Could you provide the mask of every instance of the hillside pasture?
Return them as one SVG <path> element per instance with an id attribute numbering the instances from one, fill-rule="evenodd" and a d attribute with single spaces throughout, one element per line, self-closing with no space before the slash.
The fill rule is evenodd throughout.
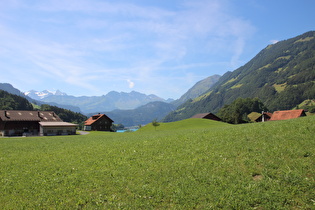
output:
<path id="1" fill-rule="evenodd" d="M 170 209 L 286 209 L 312 209 L 315 205 L 315 117 L 311 116 L 292 120 L 238 125 L 231 125 L 210 120 L 192 119 L 170 123 L 162 123 L 156 130 L 150 123 L 134 133 L 124 133 L 92 132 L 88 135 L 20 138 L 0 138 L 0 203 L 1 209 Z"/>

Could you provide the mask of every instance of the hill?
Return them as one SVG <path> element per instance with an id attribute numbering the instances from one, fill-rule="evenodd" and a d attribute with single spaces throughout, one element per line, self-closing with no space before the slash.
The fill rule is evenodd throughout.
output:
<path id="1" fill-rule="evenodd" d="M 198 82 L 184 94 L 178 99 L 172 102 L 175 106 L 178 106 L 186 102 L 187 100 L 197 98 L 208 90 L 218 81 L 221 76 L 219 75 L 212 75 L 214 76 L 210 76 Z"/>
<path id="2" fill-rule="evenodd" d="M 8 92 L 8 93 L 23 97 L 24 99 L 25 97 L 28 101 L 32 102 L 36 101 L 34 100 L 33 99 L 29 97 L 24 95 L 24 93 L 19 90 L 11 85 L 12 84 L 6 83 L 0 83 L 0 90 L 2 90 Z"/>
<path id="3" fill-rule="evenodd" d="M 308 99 L 315 99 L 315 32 L 311 31 L 296 37 L 282 41 L 268 46 L 260 52 L 252 59 L 248 63 L 232 72 L 225 73 L 213 87 L 208 90 L 206 94 L 185 103 L 178 107 L 178 109 L 168 115 L 164 120 L 167 122 L 188 118 L 197 113 L 208 112 L 217 113 L 223 105 L 232 103 L 237 98 L 257 97 L 261 99 L 264 104 L 268 107 L 270 111 L 291 109 Z"/>
<path id="4" fill-rule="evenodd" d="M 162 123 L 157 127 L 159 128 L 154 128 L 152 124 L 148 124 L 137 131 L 138 132 L 154 132 L 155 130 L 162 131 L 172 131 L 185 130 L 202 129 L 206 129 L 218 127 L 227 126 L 231 126 L 231 125 L 226 123 L 213 120 L 203 119 L 193 118 L 195 119 L 190 118 L 192 119 L 187 119 L 179 121 L 166 123 Z"/>
<path id="5" fill-rule="evenodd" d="M 315 117 L 304 117 L 292 120 L 236 125 L 221 124 L 222 126 L 201 125 L 207 120 L 197 119 L 163 124 L 155 131 L 153 129 L 141 132 L 146 126 L 133 133 L 120 133 L 92 132 L 88 135 L 44 137 L 10 138 L 0 138 L 1 171 L 0 176 L 1 186 L 0 206 L 4 209 L 314 209 L 315 169 L 314 158 L 315 152 L 314 129 Z M 200 125 L 191 127 L 195 123 Z"/>
<path id="6" fill-rule="evenodd" d="M 2 90 L 0 90 L 0 110 L 33 110 L 33 107 L 31 103 L 26 99 L 25 98 L 15 94 L 12 94 L 6 91 Z"/>

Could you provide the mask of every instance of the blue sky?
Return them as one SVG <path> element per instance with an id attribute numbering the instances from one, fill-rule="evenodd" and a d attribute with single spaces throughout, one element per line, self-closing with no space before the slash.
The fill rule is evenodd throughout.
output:
<path id="1" fill-rule="evenodd" d="M 315 30 L 315 1 L 309 0 L 173 0 L 68 0 L 61 1 L 53 0 L 12 0 L 4 1 L 0 2 L 0 82 L 10 83 L 21 91 L 36 90 L 60 90 L 70 95 L 81 96 L 81 95 L 94 96 L 104 95 L 113 90 L 126 92 L 137 91 L 148 94 L 155 94 L 161 97 L 177 99 L 198 81 L 214 74 L 222 75 L 227 71 L 232 71 L 243 65 L 269 44 L 296 36 L 311 30 Z"/>

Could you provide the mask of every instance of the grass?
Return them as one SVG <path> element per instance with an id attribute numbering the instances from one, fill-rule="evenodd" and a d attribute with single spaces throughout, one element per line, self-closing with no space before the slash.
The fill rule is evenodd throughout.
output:
<path id="1" fill-rule="evenodd" d="M 315 117 L 305 117 L 293 120 L 239 125 L 230 125 L 209 120 L 191 119 L 173 123 L 161 123 L 157 130 L 150 124 L 133 133 L 116 133 L 92 132 L 88 135 L 79 136 L 40 137 L 24 138 L 0 138 L 0 192 L 0 206 L 4 209 L 191 209 L 299 209 L 313 209 L 315 202 L 315 139 Z"/>
<path id="2" fill-rule="evenodd" d="M 193 98 L 193 103 L 197 102 L 201 100 L 210 95 L 213 91 L 210 91 L 206 93 L 194 99 Z"/>
<path id="3" fill-rule="evenodd" d="M 233 86 L 230 88 L 233 89 L 239 88 L 243 86 L 243 84 L 237 84 Z"/>
<path id="4" fill-rule="evenodd" d="M 286 88 L 287 84 L 285 83 L 283 84 L 274 84 L 273 86 L 279 94 L 281 92 Z"/>
<path id="5" fill-rule="evenodd" d="M 303 42 L 311 41 L 314 37 L 307 37 L 303 39 L 303 38 L 300 39 L 294 42 L 294 43 Z"/>

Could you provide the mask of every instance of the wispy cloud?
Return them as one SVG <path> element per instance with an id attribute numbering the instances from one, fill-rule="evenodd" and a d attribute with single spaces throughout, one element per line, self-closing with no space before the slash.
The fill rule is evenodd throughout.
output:
<path id="1" fill-rule="evenodd" d="M 280 41 L 278 40 L 270 40 L 271 45 L 272 44 L 275 44 Z"/>
<path id="2" fill-rule="evenodd" d="M 99 84 L 109 83 L 107 90 L 121 83 L 120 89 L 135 87 L 135 80 L 138 88 L 143 88 L 153 84 L 156 79 L 167 81 L 159 91 L 171 92 L 174 88 L 174 83 L 168 82 L 175 79 L 182 82 L 186 80 L 190 85 L 190 78 L 201 78 L 212 74 L 203 70 L 223 61 L 218 59 L 227 54 L 229 65 L 235 67 L 239 64 L 239 60 L 248 39 L 254 31 L 254 27 L 247 21 L 230 14 L 227 6 L 229 1 L 207 0 L 195 1 L 189 0 L 179 1 L 177 9 L 161 6 L 148 6 L 122 1 L 77 0 L 59 1 L 52 0 L 46 1 L 34 1 L 29 5 L 17 0 L 3 10 L 5 18 L 0 21 L 0 54 L 8 56 L 14 54 L 19 56 L 9 58 L 12 63 L 22 62 L 29 72 L 54 80 L 58 79 L 70 85 L 101 92 L 104 87 Z M 213 56 L 219 60 L 213 60 Z M 13 64 L 9 68 L 14 68 Z"/>

